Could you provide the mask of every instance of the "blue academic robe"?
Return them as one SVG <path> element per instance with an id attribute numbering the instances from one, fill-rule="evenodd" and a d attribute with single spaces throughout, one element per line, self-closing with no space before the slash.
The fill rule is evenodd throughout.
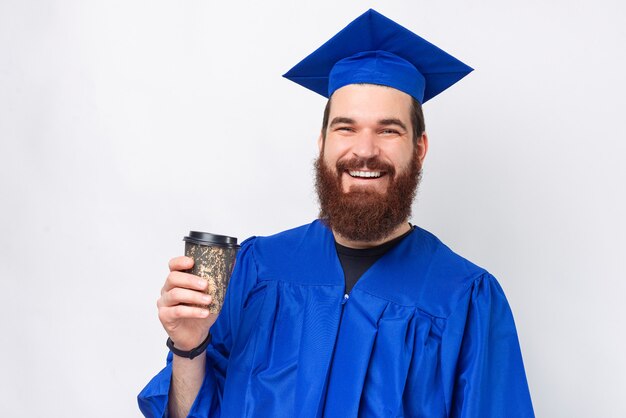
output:
<path id="1" fill-rule="evenodd" d="M 212 342 L 207 350 L 206 376 L 189 417 L 444 417 L 509 418 L 534 416 L 512 313 L 499 284 L 488 272 L 454 253 L 429 232 L 418 228 L 382 257 L 363 275 L 348 295 L 344 295 L 344 278 L 331 231 L 320 220 L 270 237 L 252 238 L 242 244 L 222 311 L 211 329 Z M 140 409 L 148 417 L 163 417 L 166 409 L 171 376 L 171 352 L 165 368 L 151 380 L 138 397 Z"/>

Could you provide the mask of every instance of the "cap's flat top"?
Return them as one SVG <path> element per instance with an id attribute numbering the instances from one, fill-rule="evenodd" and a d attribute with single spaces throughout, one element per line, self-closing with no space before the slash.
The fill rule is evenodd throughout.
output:
<path id="1" fill-rule="evenodd" d="M 472 71 L 470 67 L 414 33 L 372 9 L 370 9 L 356 19 L 286 73 L 284 77 L 329 98 L 329 74 L 338 61 L 362 52 L 382 50 L 392 53 L 411 63 L 425 77 L 425 85 L 422 103 L 435 96 L 455 83 Z"/>

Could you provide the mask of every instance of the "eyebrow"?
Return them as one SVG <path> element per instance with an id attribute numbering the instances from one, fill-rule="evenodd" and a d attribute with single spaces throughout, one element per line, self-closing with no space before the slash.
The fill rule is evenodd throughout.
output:
<path id="1" fill-rule="evenodd" d="M 404 130 L 407 131 L 407 127 L 406 126 L 403 122 L 398 119 L 392 118 L 388 118 L 390 119 L 383 119 L 378 122 L 379 124 L 383 126 L 396 125 L 400 127 Z"/>
<path id="2" fill-rule="evenodd" d="M 352 119 L 347 117 L 336 117 L 331 121 L 330 126 L 334 126 L 334 125 L 343 123 L 348 124 L 353 124 L 356 122 Z"/>
<path id="3" fill-rule="evenodd" d="M 378 121 L 378 124 L 384 126 L 396 125 L 400 127 L 407 132 L 407 127 L 401 120 L 394 118 L 387 118 Z M 329 126 L 333 126 L 337 124 L 343 124 L 341 123 L 350 124 L 355 124 L 355 120 L 351 118 L 345 117 L 335 117 L 331 122 Z"/>

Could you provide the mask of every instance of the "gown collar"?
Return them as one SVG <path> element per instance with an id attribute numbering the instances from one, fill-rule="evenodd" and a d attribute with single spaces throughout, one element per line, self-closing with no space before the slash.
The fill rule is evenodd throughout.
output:
<path id="1" fill-rule="evenodd" d="M 414 306 L 419 303 L 416 296 L 415 288 L 419 281 L 418 277 L 424 277 L 435 250 L 434 246 L 428 245 L 426 232 L 417 226 L 412 232 L 375 262 L 361 277 L 354 286 L 352 291 L 362 291 L 388 300 L 397 304 Z M 322 240 L 309 239 L 308 242 L 319 242 L 320 246 L 316 249 L 326 265 L 332 265 L 335 272 L 334 283 L 343 287 L 344 283 L 344 275 L 334 245 L 335 241 L 331 230 L 318 219 L 311 226 L 309 232 L 316 236 L 321 236 Z"/>

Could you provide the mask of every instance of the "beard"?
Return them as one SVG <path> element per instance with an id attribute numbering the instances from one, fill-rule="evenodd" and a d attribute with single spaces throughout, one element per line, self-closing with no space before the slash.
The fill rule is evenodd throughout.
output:
<path id="1" fill-rule="evenodd" d="M 390 235 L 400 224 L 408 220 L 411 214 L 411 206 L 416 194 L 422 171 L 416 148 L 409 166 L 396 175 L 395 168 L 375 157 L 368 159 L 357 158 L 337 162 L 335 172 L 326 165 L 321 152 L 314 165 L 316 173 L 316 189 L 320 205 L 320 219 L 335 232 L 352 241 L 379 241 Z M 386 192 L 380 192 L 366 186 L 352 186 L 348 192 L 343 191 L 341 177 L 346 171 L 366 168 L 376 171 L 384 171 L 389 178 Z"/>

